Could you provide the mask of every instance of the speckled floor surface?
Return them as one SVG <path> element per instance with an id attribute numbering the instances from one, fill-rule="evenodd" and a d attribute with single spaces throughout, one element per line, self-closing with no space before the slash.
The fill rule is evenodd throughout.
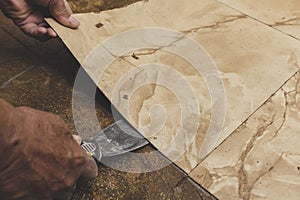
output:
<path id="1" fill-rule="evenodd" d="M 71 103 L 73 82 L 75 78 L 78 68 L 78 64 L 59 39 L 54 39 L 50 41 L 43 43 L 31 39 L 24 35 L 7 19 L 1 13 L 0 40 L 0 97 L 16 106 L 27 106 L 58 114 L 63 118 L 68 125 L 70 129 L 76 133 L 73 121 Z M 73 200 L 86 199 L 199 199 L 215 199 L 198 185 L 197 185 L 175 166 L 171 165 L 160 170 L 148 173 L 138 174 L 127 173 L 118 171 L 106 166 L 99 164 L 99 176 L 94 180 L 85 185 L 78 185 L 77 189 L 72 198 Z M 83 0 L 77 1 L 73 0 L 69 2 L 75 12 L 90 12 L 119 7 L 133 2 L 137 0 L 121 1 L 93 1 Z M 164 157 L 159 156 L 150 160 L 137 160 L 130 155 L 122 155 L 113 160 L 113 164 L 121 166 L 123 165 L 141 168 L 151 165 L 159 165 L 166 161 Z M 102 127 L 106 127 L 113 122 L 109 102 L 99 93 L 97 100 L 97 106 L 98 116 Z M 153 146 L 149 145 L 138 151 L 147 152 L 153 150 Z M 80 95 L 84 98 L 85 94 L 79 91 Z M 86 109 L 83 104 L 80 109 Z"/>

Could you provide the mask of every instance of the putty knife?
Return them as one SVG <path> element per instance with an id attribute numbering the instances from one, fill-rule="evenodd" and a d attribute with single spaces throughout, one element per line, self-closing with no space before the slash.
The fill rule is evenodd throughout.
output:
<path id="1" fill-rule="evenodd" d="M 144 146 L 150 143 L 138 133 L 133 127 L 123 120 L 119 120 L 105 129 L 96 134 L 89 140 L 82 140 L 81 146 L 88 154 L 92 156 L 99 162 L 103 157 L 108 157 L 123 154 L 135 150 Z"/>

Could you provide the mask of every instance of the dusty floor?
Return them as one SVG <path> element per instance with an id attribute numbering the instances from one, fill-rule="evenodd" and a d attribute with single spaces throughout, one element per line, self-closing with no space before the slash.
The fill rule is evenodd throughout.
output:
<path id="1" fill-rule="evenodd" d="M 50 41 L 43 43 L 38 42 L 23 35 L 11 22 L 1 15 L 0 38 L 0 97 L 16 106 L 27 106 L 58 114 L 64 119 L 72 131 L 76 132 L 73 122 L 71 103 L 73 82 L 78 68 L 78 64 L 59 39 L 54 39 Z M 99 164 L 99 175 L 95 180 L 83 185 L 78 185 L 76 192 L 74 193 L 73 200 L 86 199 L 199 199 L 215 199 L 198 185 L 197 185 L 175 166 L 171 165 L 160 170 L 152 172 L 140 174 L 127 173 L 118 171 L 106 166 Z M 70 2 L 74 12 L 83 12 L 98 11 L 118 7 L 135 1 L 137 0 L 121 1 L 92 1 L 84 0 L 78 1 L 72 0 Z M 138 160 L 130 155 L 124 155 L 114 158 L 113 165 L 134 167 L 142 169 L 151 166 L 155 166 L 167 161 L 161 156 L 150 159 Z M 97 99 L 97 105 L 98 117 L 102 127 L 107 126 L 113 122 L 109 102 L 99 93 Z M 153 150 L 153 146 L 149 145 L 138 151 L 147 152 Z M 85 98 L 84 92 L 78 91 L 79 95 Z M 80 109 L 85 110 L 87 105 L 82 105 Z"/>

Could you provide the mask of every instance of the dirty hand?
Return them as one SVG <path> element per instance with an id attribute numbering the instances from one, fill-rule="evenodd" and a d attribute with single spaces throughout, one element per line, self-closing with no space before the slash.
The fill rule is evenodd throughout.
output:
<path id="1" fill-rule="evenodd" d="M 76 28 L 79 26 L 79 22 L 71 16 L 72 12 L 68 3 L 64 0 L 0 0 L 0 8 L 6 16 L 12 19 L 16 25 L 18 25 L 23 32 L 34 38 L 42 40 L 46 39 L 50 37 L 56 37 L 56 34 L 53 29 L 49 28 L 45 22 L 43 17 L 52 16 L 60 23 L 68 27 L 72 28 Z"/>
<path id="2" fill-rule="evenodd" d="M 87 181 L 97 176 L 97 166 L 95 162 L 80 146 L 72 136 L 69 130 L 64 123 L 58 116 L 29 108 L 23 107 L 16 108 L 0 99 L 0 194 L 0 198 L 5 200 L 18 199 L 41 199 L 45 200 L 56 199 L 60 199 L 65 200 L 70 198 L 77 181 Z"/>

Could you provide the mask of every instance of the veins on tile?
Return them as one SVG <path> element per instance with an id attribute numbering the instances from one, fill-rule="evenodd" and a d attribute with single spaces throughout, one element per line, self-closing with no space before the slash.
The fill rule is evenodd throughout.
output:
<path id="1" fill-rule="evenodd" d="M 265 171 L 258 176 L 253 182 L 251 185 L 251 187 L 249 187 L 249 196 L 250 194 L 253 189 L 253 188 L 258 181 L 267 174 L 271 172 L 280 161 L 282 158 L 282 156 L 286 153 L 282 152 L 284 153 L 281 153 L 277 160 Z"/>
<path id="2" fill-rule="evenodd" d="M 300 75 L 299 77 L 300 73 L 300 69 L 297 73 L 297 76 L 299 76 L 297 79 L 296 84 L 296 88 L 295 89 L 297 94 L 300 93 Z"/>
<path id="3" fill-rule="evenodd" d="M 265 125 L 259 126 L 256 132 L 251 139 L 247 144 L 245 149 L 243 150 L 239 159 L 240 163 L 241 163 L 240 168 L 238 171 L 238 183 L 239 181 L 238 193 L 239 197 L 245 200 L 249 200 L 250 198 L 251 185 L 249 185 L 248 179 L 247 172 L 245 169 L 245 163 L 246 159 L 255 146 L 255 144 L 254 144 L 266 131 L 274 122 L 275 114 L 273 114 L 269 122 Z"/>
<path id="4" fill-rule="evenodd" d="M 298 77 L 294 77 L 297 78 L 296 83 L 295 89 L 295 93 L 293 97 L 295 104 L 296 108 L 300 110 L 300 102 L 297 101 L 300 99 L 299 97 L 299 99 L 297 98 L 299 94 L 300 97 L 300 76 Z M 299 71 L 296 76 L 300 75 L 300 71 Z"/>
<path id="5" fill-rule="evenodd" d="M 299 66 L 296 54 L 294 52 L 290 54 L 290 58 L 288 59 L 288 63 L 292 64 L 293 66 L 299 69 L 300 69 L 300 66 Z"/>
<path id="6" fill-rule="evenodd" d="M 158 78 L 158 72 L 156 72 L 156 74 L 155 81 L 151 84 L 150 88 L 151 90 L 148 94 L 148 96 L 143 99 L 141 103 L 138 104 L 140 105 L 136 105 L 137 109 L 137 119 L 136 124 L 140 124 L 138 123 L 139 121 L 139 113 L 141 113 L 141 111 L 145 102 L 146 101 L 151 98 L 151 97 L 155 95 L 155 91 L 157 86 L 157 83 L 156 85 Z M 135 75 L 135 76 L 136 77 L 138 74 Z"/>
<path id="7" fill-rule="evenodd" d="M 277 137 L 280 132 L 282 129 L 286 121 L 287 114 L 288 102 L 288 96 L 289 92 L 287 92 L 282 89 L 281 89 L 284 93 L 284 110 L 282 116 L 282 120 L 279 126 L 276 131 L 275 131 L 273 135 L 269 141 L 270 141 Z"/>
<path id="8" fill-rule="evenodd" d="M 127 59 L 125 58 L 132 57 L 137 60 L 140 56 L 147 55 L 155 54 L 158 51 L 175 43 L 173 41 L 172 43 L 168 45 L 155 48 L 147 48 L 148 52 L 138 53 L 133 52 L 133 54 L 127 55 L 122 55 L 120 56 L 116 55 L 109 50 L 109 49 L 104 46 L 103 47 L 106 51 L 110 53 L 111 55 L 117 59 L 120 59 L 135 67 L 139 67 L 137 66 L 133 63 L 131 62 Z M 180 37 L 181 40 L 184 37 Z M 177 41 L 178 40 L 174 41 L 177 42 Z"/>
<path id="9" fill-rule="evenodd" d="M 179 31 L 182 35 L 172 42 L 170 44 L 161 46 L 156 48 L 153 48 L 149 49 L 150 51 L 142 53 L 134 53 L 135 56 L 139 56 L 155 54 L 157 51 L 162 50 L 167 47 L 169 47 L 175 44 L 186 37 L 187 35 L 191 33 L 196 32 L 201 29 L 205 29 L 209 28 L 214 29 L 218 28 L 222 25 L 227 23 L 241 19 L 247 18 L 247 16 L 245 15 L 228 15 L 226 16 L 222 16 L 224 17 L 222 21 L 216 22 L 215 24 L 204 26 L 192 28 L 187 30 Z M 132 55 L 128 55 L 127 56 L 123 56 L 120 58 L 132 57 Z"/>
<path id="10" fill-rule="evenodd" d="M 181 40 L 185 38 L 186 34 L 183 33 L 182 35 L 178 36 L 178 38 L 172 42 L 166 45 L 164 45 L 154 48 L 150 48 L 146 49 L 148 50 L 147 52 L 135 53 L 134 52 L 135 57 L 137 57 L 142 56 L 155 54 L 157 51 L 164 50 L 164 48 L 170 47 Z M 124 59 L 128 57 L 134 57 L 131 55 L 125 55 L 120 57 L 120 58 Z"/>
<path id="11" fill-rule="evenodd" d="M 178 38 L 174 40 L 174 41 L 166 45 L 159 46 L 154 48 L 150 48 L 146 49 L 149 51 L 145 52 L 142 52 L 138 53 L 134 52 L 134 53 L 130 55 L 126 55 L 118 56 L 109 51 L 105 46 L 103 46 L 111 55 L 117 58 L 120 58 L 125 61 L 134 66 L 136 66 L 125 58 L 132 57 L 136 59 L 140 57 L 138 56 L 150 55 L 155 54 L 157 51 L 164 50 L 164 48 L 170 47 L 180 41 L 184 39 L 187 35 L 191 33 L 196 32 L 201 29 L 205 29 L 209 28 L 214 29 L 218 28 L 223 25 L 227 23 L 235 21 L 241 19 L 247 18 L 247 16 L 245 15 L 226 15 L 228 16 L 223 16 L 223 20 L 215 23 L 215 24 L 204 26 L 192 28 L 187 30 L 179 31 L 183 35 L 178 36 Z"/>
<path id="12" fill-rule="evenodd" d="M 179 36 L 178 37 L 178 38 L 169 44 L 160 46 L 155 48 L 148 49 L 148 52 L 138 53 L 134 53 L 135 56 L 139 56 L 155 54 L 157 51 L 164 50 L 164 48 L 170 47 L 178 42 L 182 40 L 189 34 L 193 32 L 195 32 L 201 29 L 211 28 L 214 29 L 219 27 L 224 24 L 240 19 L 247 18 L 247 16 L 245 15 L 227 15 L 229 16 L 224 16 L 224 20 L 220 22 L 218 22 L 212 25 L 209 25 L 200 27 L 192 28 L 188 30 L 178 31 L 183 34 Z M 132 57 L 132 55 L 125 55 L 119 57 L 123 59 L 128 57 Z M 113 55 L 112 53 L 112 55 L 116 57 L 116 55 Z"/>
<path id="13" fill-rule="evenodd" d="M 209 25 L 198 27 L 193 28 L 186 30 L 180 32 L 184 33 L 186 35 L 193 32 L 196 32 L 201 29 L 205 29 L 209 28 L 212 29 L 216 29 L 220 27 L 221 25 L 237 20 L 245 18 L 247 18 L 247 16 L 245 15 L 228 15 L 223 17 L 225 18 L 221 21 L 216 22 L 215 24 Z"/>
<path id="14" fill-rule="evenodd" d="M 110 54 L 117 59 L 120 59 L 126 62 L 130 65 L 136 67 L 137 67 L 135 64 L 126 59 L 124 59 L 124 56 L 118 56 L 116 55 L 103 45 L 101 46 Z"/>
<path id="15" fill-rule="evenodd" d="M 154 54 L 159 50 L 161 50 L 161 49 L 159 46 L 158 48 L 148 49 L 148 51 L 146 52 L 134 53 L 130 56 L 132 57 L 136 59 L 139 59 L 139 56 L 149 55 Z M 129 57 L 129 56 L 124 56 L 124 58 Z"/>
<path id="16" fill-rule="evenodd" d="M 273 24 L 270 25 L 272 26 L 280 26 L 293 25 L 300 26 L 300 23 L 298 22 L 300 19 L 300 17 L 297 17 L 289 19 L 282 21 L 276 22 Z M 295 22 L 297 23 L 294 23 Z"/>
<path id="17" fill-rule="evenodd" d="M 126 57 L 127 58 L 131 57 L 134 58 L 136 60 L 140 59 L 141 56 L 151 55 L 156 53 L 157 51 L 161 50 L 166 47 L 168 47 L 174 43 L 172 42 L 171 44 L 155 48 L 148 48 L 144 50 L 146 51 L 142 52 L 138 52 L 140 53 L 134 52 L 132 53 L 134 54 L 128 55 L 120 56 L 120 58 L 125 60 L 127 61 Z M 128 62 L 132 63 L 129 61 L 128 61 Z"/>

